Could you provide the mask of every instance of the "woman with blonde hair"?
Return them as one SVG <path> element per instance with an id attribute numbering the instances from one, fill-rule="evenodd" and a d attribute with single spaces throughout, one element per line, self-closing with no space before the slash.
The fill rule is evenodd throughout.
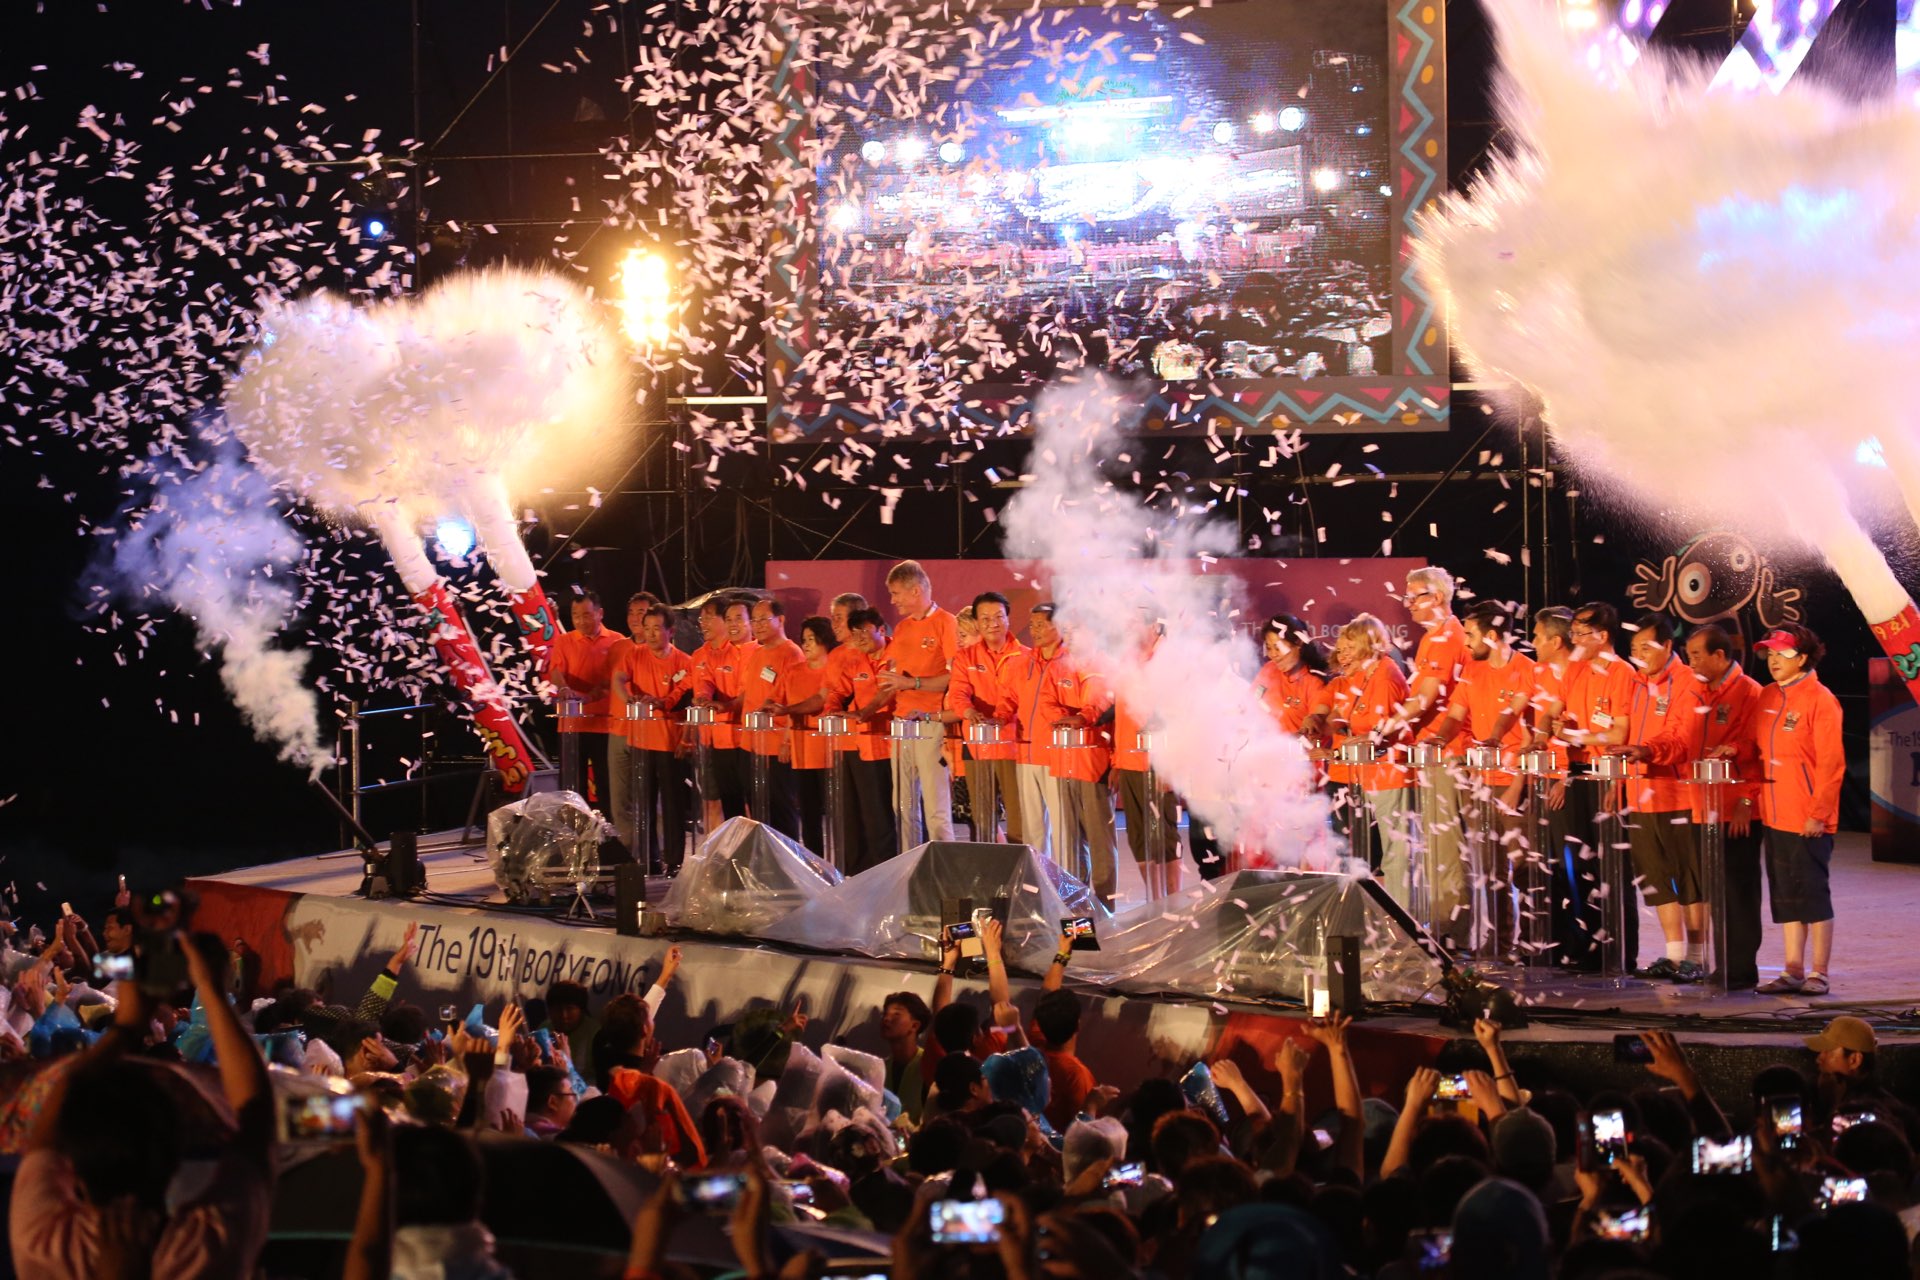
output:
<path id="1" fill-rule="evenodd" d="M 1335 661 L 1343 676 L 1333 709 L 1333 726 L 1340 741 L 1372 740 L 1382 752 L 1377 762 L 1353 768 L 1351 782 L 1370 811 L 1383 850 L 1380 876 L 1391 895 L 1404 905 L 1410 901 L 1411 843 L 1408 829 L 1413 808 L 1412 783 L 1406 756 L 1406 728 L 1396 715 L 1409 694 L 1407 678 L 1393 655 L 1392 639 L 1384 623 L 1374 615 L 1362 613 L 1343 626 L 1335 641 Z"/>

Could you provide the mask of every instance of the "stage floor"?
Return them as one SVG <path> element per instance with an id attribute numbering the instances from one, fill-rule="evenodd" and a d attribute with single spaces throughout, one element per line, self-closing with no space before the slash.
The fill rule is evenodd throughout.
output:
<path id="1" fill-rule="evenodd" d="M 1598 1032 L 1654 1023 L 1729 1037 L 1732 1042 L 1779 1043 L 1806 1033 L 1806 1025 L 1851 1009 L 1869 1013 L 1887 1035 L 1920 1043 L 1920 1019 L 1902 1025 L 1901 1016 L 1920 1004 L 1920 974 L 1913 953 L 1914 903 L 1920 896 L 1920 867 L 1872 862 L 1865 834 L 1845 833 L 1837 841 L 1832 875 L 1837 921 L 1832 994 L 1818 999 L 1767 997 L 1748 992 L 1718 994 L 1705 988 L 1634 982 L 1619 990 L 1571 978 L 1521 988 L 1541 1037 L 1592 1039 Z M 460 841 L 458 833 L 443 833 L 420 840 L 432 904 L 446 909 L 526 913 L 525 907 L 510 907 L 493 881 L 483 851 Z M 241 869 L 216 877 L 225 883 L 333 898 L 349 898 L 359 889 L 361 860 L 348 850 Z M 1782 961 L 1780 931 L 1768 924 L 1760 961 L 1763 980 L 1779 971 Z M 1658 922 L 1642 907 L 1643 958 L 1657 954 Z M 712 945 L 754 948 L 771 945 L 735 939 L 709 939 Z M 649 900 L 656 901 L 666 892 L 668 880 L 649 880 Z M 1139 890 L 1137 881 L 1122 887 L 1122 909 Z M 848 956 L 849 963 L 884 963 Z M 1408 1019 L 1431 1028 L 1430 1019 Z"/>

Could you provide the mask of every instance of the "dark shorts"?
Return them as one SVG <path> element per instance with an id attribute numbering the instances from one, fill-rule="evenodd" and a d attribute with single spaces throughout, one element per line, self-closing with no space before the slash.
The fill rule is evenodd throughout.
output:
<path id="1" fill-rule="evenodd" d="M 1628 838 L 1634 870 L 1641 883 L 1643 895 L 1648 905 L 1657 906 L 1673 903 L 1691 904 L 1702 901 L 1697 832 L 1687 813 L 1635 813 L 1628 815 Z"/>
<path id="2" fill-rule="evenodd" d="M 1834 841 L 1830 834 L 1812 838 L 1768 827 L 1765 831 L 1765 862 L 1773 923 L 1816 923 L 1834 919 L 1829 873 Z"/>

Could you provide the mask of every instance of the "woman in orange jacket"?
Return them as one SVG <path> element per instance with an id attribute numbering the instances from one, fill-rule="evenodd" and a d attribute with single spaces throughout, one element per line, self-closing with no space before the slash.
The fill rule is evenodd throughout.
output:
<path id="1" fill-rule="evenodd" d="M 1773 921 L 1784 926 L 1785 965 L 1781 976 L 1757 988 L 1762 994 L 1828 994 L 1834 916 L 1829 881 L 1840 786 L 1845 772 L 1840 705 L 1834 694 L 1823 686 L 1813 671 L 1824 651 L 1818 636 L 1802 625 L 1786 623 L 1753 646 L 1765 658 L 1773 683 L 1762 691 L 1752 721 L 1762 767 L 1761 816 L 1765 830 L 1766 864 Z M 1809 937 L 1812 942 L 1811 964 L 1806 954 Z"/>

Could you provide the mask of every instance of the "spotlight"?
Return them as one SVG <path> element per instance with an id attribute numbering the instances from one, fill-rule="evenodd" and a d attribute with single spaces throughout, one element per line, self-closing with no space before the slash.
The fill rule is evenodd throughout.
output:
<path id="1" fill-rule="evenodd" d="M 1289 132 L 1296 132 L 1302 129 L 1307 121 L 1307 114 L 1304 109 L 1297 106 L 1289 106 L 1279 111 L 1278 122 L 1280 128 Z"/>
<path id="2" fill-rule="evenodd" d="M 462 517 L 446 516 L 438 520 L 435 527 L 435 538 L 438 549 L 444 558 L 457 561 L 465 558 L 475 548 L 476 536 L 473 525 Z"/>
<path id="3" fill-rule="evenodd" d="M 1255 114 L 1250 121 L 1251 126 L 1257 134 L 1267 134 L 1273 132 L 1278 124 L 1276 117 L 1272 112 L 1261 111 Z"/>
<path id="4" fill-rule="evenodd" d="M 387 222 L 380 216 L 369 216 L 364 223 L 364 231 L 367 238 L 375 240 L 385 239 L 389 229 Z"/>
<path id="5" fill-rule="evenodd" d="M 1391 197 L 1393 193 L 1393 187 L 1389 184 L 1382 184 L 1379 188 L 1379 194 L 1383 197 Z"/>
<path id="6" fill-rule="evenodd" d="M 831 229 L 842 232 L 856 229 L 860 222 L 860 212 L 858 206 L 852 203 L 842 203 L 834 206 L 829 216 L 829 225 Z"/>
<path id="7" fill-rule="evenodd" d="M 1227 121 L 1221 121 L 1213 125 L 1212 136 L 1216 143 L 1227 144 L 1232 142 L 1236 133 L 1234 125 Z"/>
<path id="8" fill-rule="evenodd" d="M 963 147 L 959 142 L 949 141 L 940 145 L 938 149 L 939 159 L 948 164 L 959 164 L 966 154 Z"/>
<path id="9" fill-rule="evenodd" d="M 1328 168 L 1315 169 L 1311 175 L 1313 185 L 1317 191 L 1329 192 L 1341 186 L 1341 175 L 1335 170 Z"/>
<path id="10" fill-rule="evenodd" d="M 923 140 L 913 137 L 903 137 L 894 144 L 894 157 L 896 162 L 904 166 L 918 163 L 924 156 L 928 146 Z"/>
<path id="11" fill-rule="evenodd" d="M 656 252 L 635 248 L 623 260 L 619 269 L 620 292 L 619 302 L 625 331 L 631 340 L 640 346 L 654 346 L 666 342 L 669 336 L 668 315 L 670 300 L 669 268 L 666 259 Z"/>

